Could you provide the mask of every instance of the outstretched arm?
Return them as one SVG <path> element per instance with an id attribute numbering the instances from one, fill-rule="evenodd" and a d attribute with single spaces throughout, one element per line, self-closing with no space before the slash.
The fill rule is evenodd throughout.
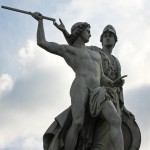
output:
<path id="1" fill-rule="evenodd" d="M 60 56 L 63 56 L 64 52 L 65 54 L 66 49 L 64 45 L 60 45 L 56 43 L 52 42 L 47 42 L 45 38 L 45 36 L 43 24 L 43 18 L 41 14 L 37 12 L 36 12 L 32 15 L 38 22 L 37 37 L 37 45 L 49 52 Z"/>

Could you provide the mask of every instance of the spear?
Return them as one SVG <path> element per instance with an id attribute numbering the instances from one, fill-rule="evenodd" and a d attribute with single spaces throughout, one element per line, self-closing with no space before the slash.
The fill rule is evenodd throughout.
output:
<path id="1" fill-rule="evenodd" d="M 18 9 L 6 6 L 1 6 L 1 8 L 9 10 L 14 11 L 21 13 L 27 14 L 32 16 L 33 13 L 31 12 Z M 49 20 L 55 22 L 56 20 L 56 19 L 44 16 L 43 17 L 42 15 L 43 19 Z"/>

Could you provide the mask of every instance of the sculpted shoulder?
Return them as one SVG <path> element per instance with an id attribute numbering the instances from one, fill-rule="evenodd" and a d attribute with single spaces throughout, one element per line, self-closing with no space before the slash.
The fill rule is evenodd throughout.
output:
<path id="1" fill-rule="evenodd" d="M 96 46 L 87 46 L 87 48 L 93 51 L 101 52 L 101 48 L 100 48 Z"/>
<path id="2" fill-rule="evenodd" d="M 75 55 L 78 53 L 79 53 L 80 50 L 81 49 L 70 45 L 65 44 L 67 45 L 62 45 L 64 48 L 66 52 L 66 53 L 70 54 Z"/>

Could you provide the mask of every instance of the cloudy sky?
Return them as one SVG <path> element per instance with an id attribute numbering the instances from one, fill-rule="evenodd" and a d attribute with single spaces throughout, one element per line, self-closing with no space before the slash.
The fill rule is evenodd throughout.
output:
<path id="1" fill-rule="evenodd" d="M 74 73 L 67 65 L 63 59 L 57 56 L 48 53 L 36 45 L 36 39 L 37 21 L 30 16 L 18 13 L 0 9 L 0 150 L 42 150 L 42 137 L 47 128 L 58 114 L 70 105 L 69 89 L 74 78 Z M 118 37 L 118 42 L 115 47 L 113 53 L 120 61 L 122 68 L 122 75 L 127 74 L 126 83 L 124 86 L 125 105 L 135 116 L 142 134 L 141 150 L 150 150 L 150 122 L 149 118 L 150 110 L 150 56 L 150 1 L 148 0 L 54 0 L 5 0 L 1 0 L 0 5 L 4 5 L 30 11 L 38 11 L 47 16 L 56 18 L 57 22 L 60 17 L 69 31 L 70 31 L 71 26 L 78 21 L 85 21 L 91 24 L 91 32 L 92 36 L 89 43 L 86 45 L 93 45 L 101 47 L 99 40 L 100 35 L 104 27 L 108 24 L 112 24 L 116 29 Z M 44 21 L 44 24 L 47 40 L 63 44 L 67 43 L 66 42 L 61 32 L 56 29 L 50 21 Z"/>

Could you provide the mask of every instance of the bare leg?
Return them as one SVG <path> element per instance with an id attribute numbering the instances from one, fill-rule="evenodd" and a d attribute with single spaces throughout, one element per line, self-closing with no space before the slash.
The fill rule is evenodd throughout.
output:
<path id="1" fill-rule="evenodd" d="M 116 110 L 112 102 L 111 101 L 107 101 L 103 104 L 102 111 L 105 121 L 106 120 L 110 126 L 110 138 L 114 147 L 115 150 L 124 150 L 124 144 L 122 131 L 121 126 L 121 119 Z"/>
<path id="2" fill-rule="evenodd" d="M 72 86 L 70 96 L 71 94 L 71 108 L 73 120 L 72 125 L 66 136 L 65 143 L 65 145 L 64 150 L 74 150 L 76 146 L 78 137 L 78 135 L 82 127 L 84 122 L 85 112 L 86 105 L 88 98 L 88 90 L 83 81 L 78 79 L 76 79 Z"/>

